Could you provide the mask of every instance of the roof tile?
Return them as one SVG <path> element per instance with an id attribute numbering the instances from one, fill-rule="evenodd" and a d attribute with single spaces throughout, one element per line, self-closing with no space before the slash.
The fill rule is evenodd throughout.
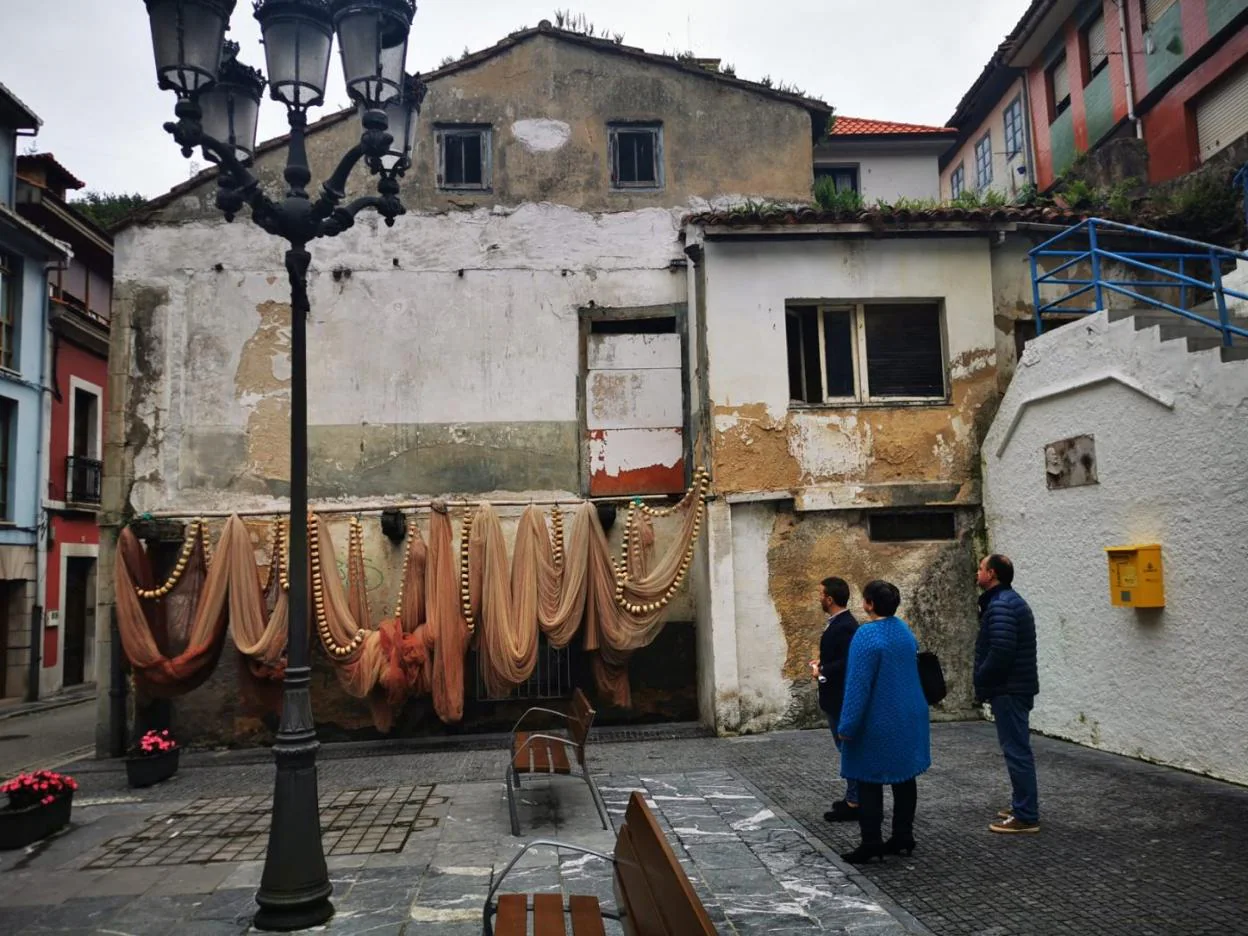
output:
<path id="1" fill-rule="evenodd" d="M 935 126 L 844 116 L 837 114 L 830 136 L 851 136 L 897 134 L 949 134 L 956 133 L 956 128 Z"/>

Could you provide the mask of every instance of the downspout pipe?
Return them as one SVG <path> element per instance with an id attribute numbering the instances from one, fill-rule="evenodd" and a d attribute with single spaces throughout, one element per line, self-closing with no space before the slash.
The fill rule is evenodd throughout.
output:
<path id="1" fill-rule="evenodd" d="M 1118 10 L 1121 55 L 1123 64 L 1126 98 L 1129 118 L 1134 124 L 1137 139 L 1143 139 L 1142 123 L 1135 111 L 1135 97 L 1130 47 L 1127 26 L 1127 15 L 1123 0 L 1114 0 Z"/>

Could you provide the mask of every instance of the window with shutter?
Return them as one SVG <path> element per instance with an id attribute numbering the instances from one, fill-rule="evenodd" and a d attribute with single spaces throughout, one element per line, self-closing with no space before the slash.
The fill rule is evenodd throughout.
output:
<path id="1" fill-rule="evenodd" d="M 1050 65 L 1047 71 L 1047 81 L 1049 96 L 1050 122 L 1054 121 L 1059 116 L 1070 106 L 1070 91 L 1067 72 L 1067 62 L 1064 52 Z"/>
<path id="2" fill-rule="evenodd" d="M 1145 28 L 1151 28 L 1178 0 L 1143 0 L 1144 6 L 1144 18 Z"/>
<path id="3" fill-rule="evenodd" d="M 1106 41 L 1105 24 L 1103 15 L 1097 15 L 1084 28 L 1082 34 L 1082 43 L 1084 56 L 1086 64 L 1086 74 L 1085 85 L 1108 65 L 1108 53 L 1106 49 Z"/>

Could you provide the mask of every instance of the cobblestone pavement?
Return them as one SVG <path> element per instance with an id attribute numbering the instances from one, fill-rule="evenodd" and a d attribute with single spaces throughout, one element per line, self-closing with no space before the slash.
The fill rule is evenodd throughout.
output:
<path id="1" fill-rule="evenodd" d="M 901 908 L 939 936 L 1022 936 L 1056 934 L 1248 934 L 1248 859 L 1240 845 L 1248 820 L 1248 790 L 1050 739 L 1034 738 L 1041 790 L 1042 832 L 1034 836 L 995 836 L 986 825 L 1008 799 L 1008 784 L 992 726 L 983 722 L 933 725 L 934 768 L 920 779 L 916 854 L 850 873 L 846 881 L 862 886 L 870 897 Z M 835 853 L 855 845 L 856 827 L 824 823 L 822 813 L 843 788 L 832 776 L 835 755 L 827 731 L 786 732 L 732 739 L 699 738 L 692 730 L 676 741 L 635 741 L 595 744 L 590 763 L 602 786 L 625 788 L 646 778 L 680 777 L 724 769 L 766 808 L 790 817 Z M 115 764 L 82 761 L 72 768 L 82 785 L 75 810 L 96 802 L 104 816 L 55 843 L 82 852 L 132 829 L 137 818 L 205 797 L 268 795 L 274 770 L 265 752 L 184 754 L 182 770 L 171 781 L 149 790 L 130 791 Z M 505 758 L 497 748 L 388 754 L 385 748 L 342 745 L 323 748 L 319 781 L 324 794 L 360 788 L 363 775 L 371 788 L 492 781 L 499 792 Z M 242 889 L 235 879 L 237 913 L 250 912 L 253 891 Z M 205 912 L 217 913 L 223 898 L 219 880 Z M 0 908 L 6 901 L 8 871 L 0 874 Z M 429 832 L 413 832 L 412 842 Z"/>

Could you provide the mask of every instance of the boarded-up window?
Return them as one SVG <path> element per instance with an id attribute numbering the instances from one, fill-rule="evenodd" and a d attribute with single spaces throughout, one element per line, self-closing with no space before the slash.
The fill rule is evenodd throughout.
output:
<path id="1" fill-rule="evenodd" d="M 828 306 L 803 304 L 788 306 L 786 318 L 787 355 L 790 398 L 795 403 L 817 404 L 896 399 L 943 399 L 945 395 L 945 367 L 941 307 L 935 302 L 911 302 L 907 303 Z"/>
<path id="2" fill-rule="evenodd" d="M 947 540 L 956 538 L 956 519 L 953 511 L 911 511 L 903 512 L 881 511 L 870 514 L 868 521 L 870 539 L 875 542 L 895 542 L 933 540 Z"/>
<path id="3" fill-rule="evenodd" d="M 675 333 L 675 318 L 595 321 L 586 337 L 585 410 L 585 433 L 590 495 L 601 496 L 680 492 L 685 486 L 683 393 L 680 334 Z M 655 321 L 661 323 L 665 331 L 653 330 Z M 622 331 L 635 324 L 636 331 Z"/>

